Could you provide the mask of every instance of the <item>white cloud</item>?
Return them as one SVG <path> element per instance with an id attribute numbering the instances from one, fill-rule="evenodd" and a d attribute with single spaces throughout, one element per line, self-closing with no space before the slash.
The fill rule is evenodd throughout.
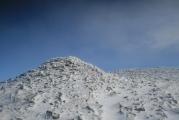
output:
<path id="1" fill-rule="evenodd" d="M 92 30 L 92 35 L 96 34 L 96 36 L 102 39 L 97 41 L 106 47 L 122 51 L 130 52 L 135 51 L 142 49 L 153 51 L 158 51 L 170 48 L 178 50 L 179 48 L 179 17 L 178 13 L 179 9 L 179 2 L 175 1 L 171 2 L 165 1 L 161 2 L 154 2 L 154 1 L 148 4 L 150 2 L 145 2 L 137 4 L 132 5 L 132 4 L 127 5 L 115 4 L 108 6 L 108 10 L 104 6 L 99 8 L 95 8 L 91 13 L 86 16 L 85 21 L 85 25 L 84 29 L 88 29 L 89 34 Z"/>
<path id="2" fill-rule="evenodd" d="M 150 33 L 148 34 L 150 35 L 152 39 L 151 40 L 151 45 L 150 43 L 151 48 L 158 49 L 164 49 L 170 47 L 174 47 L 178 49 L 179 49 L 179 23 L 178 21 L 178 25 L 174 26 L 167 26 L 162 28 L 162 26 L 160 29 L 156 29 L 154 30 Z"/>

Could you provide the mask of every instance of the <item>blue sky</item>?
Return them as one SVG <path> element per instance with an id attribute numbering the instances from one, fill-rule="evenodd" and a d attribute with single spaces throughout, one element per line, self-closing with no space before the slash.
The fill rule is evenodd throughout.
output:
<path id="1" fill-rule="evenodd" d="M 112 70 L 128 68 L 146 68 L 163 66 L 166 67 L 179 67 L 179 0 L 108 0 L 62 0 L 58 1 L 44 0 L 38 1 L 28 0 L 30 1 L 19 0 L 15 2 L 12 0 L 2 0 L 0 3 L 0 53 L 0 81 L 5 80 L 9 78 L 18 76 L 20 74 L 37 67 L 45 61 L 55 57 L 71 56 L 75 56 L 100 68 L 107 71 Z"/>

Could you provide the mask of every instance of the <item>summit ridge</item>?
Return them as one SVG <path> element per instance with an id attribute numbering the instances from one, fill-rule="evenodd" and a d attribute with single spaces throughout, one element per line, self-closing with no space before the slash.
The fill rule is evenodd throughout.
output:
<path id="1" fill-rule="evenodd" d="M 179 115 L 179 68 L 163 68 L 141 69 L 133 69 L 119 70 L 112 72 L 106 72 L 90 64 L 72 56 L 62 57 L 53 58 L 43 63 L 38 67 L 28 71 L 15 78 L 10 79 L 1 83 L 0 84 L 0 120 L 42 120 L 47 119 L 52 120 L 56 119 L 61 120 L 134 120 L 163 120 L 167 119 L 174 120 L 178 119 Z"/>

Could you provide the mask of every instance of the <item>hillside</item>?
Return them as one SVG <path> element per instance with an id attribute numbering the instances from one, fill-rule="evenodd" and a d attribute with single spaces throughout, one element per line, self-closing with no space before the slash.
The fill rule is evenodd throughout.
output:
<path id="1" fill-rule="evenodd" d="M 106 72 L 98 68 L 75 57 L 68 56 L 70 57 L 64 57 L 54 58 L 41 64 L 38 68 L 34 69 L 22 74 L 19 76 L 0 83 L 0 120 L 42 120 L 47 119 L 52 120 L 56 119 L 63 120 L 145 120 L 143 119 L 152 120 L 177 120 L 179 116 L 179 68 L 163 68 L 141 69 L 132 69 L 120 70 L 112 72 Z"/>

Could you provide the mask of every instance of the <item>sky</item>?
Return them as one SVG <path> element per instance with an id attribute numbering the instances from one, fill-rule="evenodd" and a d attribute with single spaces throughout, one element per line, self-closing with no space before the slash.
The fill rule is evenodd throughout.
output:
<path id="1" fill-rule="evenodd" d="M 55 57 L 74 56 L 92 64 L 106 71 L 129 68 L 141 68 L 164 67 L 179 67 L 179 0 L 52 0 L 15 0 L 1 0 L 0 3 L 0 81 L 15 77 L 29 70 L 37 67 L 43 62 Z"/>

